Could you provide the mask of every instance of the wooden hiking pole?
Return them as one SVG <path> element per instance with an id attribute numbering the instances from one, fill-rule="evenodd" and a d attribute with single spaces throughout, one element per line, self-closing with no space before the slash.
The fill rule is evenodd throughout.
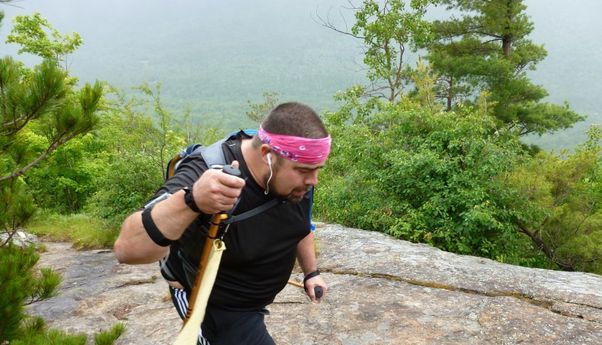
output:
<path id="1" fill-rule="evenodd" d="M 173 345 L 196 345 L 201 324 L 204 318 L 206 307 L 218 270 L 221 259 L 221 255 L 226 248 L 224 242 L 217 238 L 219 227 L 221 222 L 229 217 L 228 213 L 223 212 L 213 215 L 211 220 L 199 265 L 193 289 L 190 297 L 184 324 Z M 231 175 L 240 176 L 239 170 L 226 165 L 222 171 Z"/>

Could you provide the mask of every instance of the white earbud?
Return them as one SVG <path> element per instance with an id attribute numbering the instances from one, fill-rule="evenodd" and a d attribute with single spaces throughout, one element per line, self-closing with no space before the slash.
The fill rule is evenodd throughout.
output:
<path id="1" fill-rule="evenodd" d="M 269 194 L 269 184 L 273 176 L 272 164 L 271 157 L 271 153 L 267 153 L 267 155 L 266 156 L 269 168 L 269 176 L 265 184 L 266 186 L 264 192 L 265 196 Z"/>

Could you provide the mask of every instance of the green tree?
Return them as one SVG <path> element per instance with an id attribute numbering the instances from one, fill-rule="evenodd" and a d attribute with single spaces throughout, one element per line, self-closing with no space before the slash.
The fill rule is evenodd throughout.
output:
<path id="1" fill-rule="evenodd" d="M 40 276 L 35 276 L 33 269 L 39 258 L 33 247 L 24 250 L 12 245 L 0 246 L 0 273 L 3 278 L 0 282 L 0 292 L 3 297 L 0 301 L 0 317 L 3 321 L 0 324 L 0 343 L 20 337 L 21 328 L 23 321 L 27 319 L 24 309 L 24 304 L 51 297 L 55 294 L 56 289 L 61 280 L 59 276 L 51 271 L 46 269 L 41 272 Z"/>
<path id="2" fill-rule="evenodd" d="M 542 61 L 547 54 L 543 46 L 532 42 L 528 38 L 534 27 L 525 12 L 526 7 L 523 0 L 433 0 L 433 4 L 446 6 L 448 10 L 459 12 L 459 17 L 452 15 L 451 19 L 434 21 L 433 30 L 435 37 L 434 42 L 428 44 L 428 58 L 434 70 L 440 77 L 439 96 L 445 100 L 448 110 L 465 101 L 471 101 L 483 91 L 490 93 L 490 102 L 494 105 L 492 109 L 494 115 L 502 125 L 508 126 L 521 136 L 532 133 L 541 134 L 571 127 L 576 122 L 585 118 L 569 109 L 568 104 L 558 105 L 541 102 L 548 94 L 542 86 L 533 84 L 527 76 L 527 71 L 534 70 L 538 62 Z"/>
<path id="3" fill-rule="evenodd" d="M 145 83 L 137 88 L 138 90 L 142 91 L 144 95 L 152 99 L 153 109 L 158 122 L 158 135 L 155 136 L 156 140 L 155 141 L 158 145 L 158 156 L 150 156 L 158 160 L 157 165 L 161 169 L 166 166 L 171 156 L 168 152 L 173 152 L 174 148 L 174 141 L 178 135 L 174 131 L 174 127 L 173 114 L 168 109 L 164 107 L 161 101 L 161 85 L 156 83 L 154 91 L 149 85 Z M 165 172 L 163 172 L 163 178 L 166 177 Z M 178 144 L 183 144 L 180 140 Z"/>
<path id="4" fill-rule="evenodd" d="M 102 91 L 99 85 L 92 86 L 88 85 L 79 90 L 66 83 L 67 75 L 52 62 L 46 61 L 32 69 L 28 69 L 8 56 L 0 60 L 0 201 L 0 231 L 9 232 L 8 240 L 0 244 L 0 257 L 3 280 L 0 284 L 0 292 L 3 296 L 0 317 L 3 321 L 0 330 L 0 342 L 12 339 L 19 335 L 21 323 L 26 319 L 22 307 L 26 300 L 45 298 L 50 297 L 60 281 L 57 275 L 46 269 L 40 271 L 40 277 L 34 277 L 33 267 L 37 261 L 37 257 L 32 248 L 24 251 L 10 245 L 10 239 L 18 228 L 32 215 L 34 210 L 32 198 L 23 179 L 24 174 L 34 167 L 59 147 L 76 136 L 91 129 L 96 121 L 95 109 L 100 99 Z"/>
<path id="5" fill-rule="evenodd" d="M 18 53 L 29 53 L 50 60 L 56 61 L 57 64 L 61 62 L 66 62 L 67 55 L 73 53 L 83 42 L 78 33 L 67 34 L 63 35 L 57 30 L 51 26 L 49 22 L 38 13 L 35 13 L 31 16 L 17 16 L 14 20 L 14 25 L 10 33 L 7 37 L 6 43 L 15 43 L 21 46 Z"/>
<path id="6" fill-rule="evenodd" d="M 57 149 L 54 153 L 41 163 L 37 169 L 33 169 L 26 175 L 25 180 L 33 195 L 35 203 L 41 208 L 62 214 L 80 213 L 95 190 L 95 179 L 98 178 L 98 173 L 101 169 L 98 162 L 92 158 L 105 147 L 99 140 L 97 133 L 87 133 L 71 140 Z M 98 128 L 103 124 L 99 123 Z"/>
<path id="7" fill-rule="evenodd" d="M 264 98 L 263 102 L 259 103 L 254 103 L 250 101 L 247 101 L 249 108 L 249 110 L 245 112 L 246 117 L 255 123 L 260 124 L 270 111 L 277 105 L 279 96 L 277 92 L 264 92 L 262 96 Z"/>
<path id="8" fill-rule="evenodd" d="M 87 336 L 83 335 L 69 335 L 61 331 L 49 330 L 46 326 L 44 320 L 38 317 L 30 317 L 26 315 L 24 305 L 55 296 L 61 280 L 60 276 L 48 269 L 42 269 L 36 275 L 34 268 L 39 259 L 34 247 L 24 248 L 19 248 L 12 245 L 0 246 L 0 292 L 3 297 L 0 302 L 0 344 L 41 345 L 85 345 Z M 101 345 L 110 345 L 123 331 L 123 325 L 118 324 L 109 331 L 100 333 L 95 336 L 96 344 Z"/>
<path id="9" fill-rule="evenodd" d="M 107 104 L 107 111 L 96 133 L 96 150 L 86 156 L 95 172 L 93 193 L 86 206 L 86 210 L 116 225 L 120 224 L 125 216 L 141 206 L 161 184 L 167 160 L 186 146 L 185 135 L 178 130 L 172 120 L 172 113 L 162 105 L 159 85 L 154 91 L 147 84 L 137 89 L 143 91 L 144 98 L 134 96 L 130 97 L 115 89 L 112 98 Z"/>
<path id="10" fill-rule="evenodd" d="M 341 30 L 329 22 L 323 21 L 324 25 L 334 30 L 362 40 L 365 50 L 363 61 L 367 68 L 367 76 L 372 85 L 364 89 L 367 95 L 381 97 L 393 102 L 399 101 L 404 94 L 404 89 L 411 81 L 412 69 L 408 66 L 405 53 L 409 50 L 416 51 L 417 47 L 424 45 L 431 40 L 431 32 L 429 23 L 423 19 L 428 1 L 424 0 L 412 0 L 407 6 L 404 0 L 389 0 L 382 2 L 371 0 L 364 0 L 361 6 L 356 9 L 355 17 L 356 21 L 349 32 Z"/>
<path id="11" fill-rule="evenodd" d="M 559 267 L 565 270 L 573 270 L 588 271 L 602 274 L 602 165 L 600 140 L 602 131 L 594 126 L 590 131 L 588 141 L 578 147 L 574 153 L 557 154 L 540 152 L 531 160 L 527 161 L 504 177 L 504 183 L 508 186 L 509 212 L 517 229 L 527 235 L 545 255 Z"/>
<path id="12" fill-rule="evenodd" d="M 0 205 L 0 228 L 5 229 L 14 229 L 19 226 L 31 216 L 31 197 L 25 192 L 22 176 L 45 159 L 59 147 L 70 140 L 91 130 L 96 124 L 98 120 L 96 112 L 103 93 L 100 83 L 92 85 L 87 84 L 78 90 L 67 82 L 67 74 L 51 61 L 46 61 L 32 69 L 28 69 L 11 58 L 7 57 L 0 60 L 0 125 L 0 196 L 5 202 Z"/>
<path id="13" fill-rule="evenodd" d="M 41 64 L 30 69 L 8 56 L 0 60 L 0 232 L 9 232 L 8 239 L 0 244 L 0 296 L 0 343 L 41 345 L 54 344 L 85 345 L 87 336 L 80 335 L 72 336 L 56 330 L 48 330 L 42 318 L 26 316 L 23 305 L 53 296 L 61 280 L 59 276 L 49 269 L 43 268 L 38 271 L 34 268 L 39 258 L 34 247 L 18 248 L 11 244 L 11 238 L 15 232 L 33 213 L 33 200 L 24 177 L 62 146 L 77 137 L 90 131 L 98 122 L 97 112 L 103 93 L 100 83 L 76 88 L 66 72 L 58 67 L 56 56 L 47 57 Z M 116 328 L 109 337 L 99 340 L 106 345 L 119 334 Z M 21 41 L 25 48 L 36 46 L 35 41 Z M 39 17 L 34 18 L 47 28 L 51 27 Z M 40 49 L 49 42 L 41 39 Z M 41 54 L 42 50 L 29 52 Z M 57 52 L 59 47 L 50 47 Z"/>

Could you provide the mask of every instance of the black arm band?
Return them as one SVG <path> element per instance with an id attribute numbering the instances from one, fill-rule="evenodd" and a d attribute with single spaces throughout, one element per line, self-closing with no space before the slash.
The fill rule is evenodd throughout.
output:
<path id="1" fill-rule="evenodd" d="M 198 213 L 202 213 L 195 201 L 194 198 L 192 189 L 191 189 L 187 187 L 183 189 L 185 193 L 184 198 L 185 204 L 192 210 Z"/>
<path id="2" fill-rule="evenodd" d="M 142 213 L 142 223 L 145 230 L 153 242 L 160 246 L 164 247 L 168 246 L 174 242 L 166 238 L 160 231 L 151 217 L 151 213 L 152 207 L 149 207 L 144 209 Z"/>
<path id="3" fill-rule="evenodd" d="M 314 270 L 316 271 L 311 272 L 306 275 L 305 276 L 303 281 L 304 285 L 306 281 L 310 279 L 319 275 L 321 275 L 320 274 L 319 270 Z"/>

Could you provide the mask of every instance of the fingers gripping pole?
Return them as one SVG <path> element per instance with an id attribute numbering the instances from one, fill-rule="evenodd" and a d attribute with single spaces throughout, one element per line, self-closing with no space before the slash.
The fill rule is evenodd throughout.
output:
<path id="1" fill-rule="evenodd" d="M 200 326 L 204 318 L 206 308 L 209 297 L 216 278 L 223 251 L 226 249 L 224 242 L 216 238 L 213 242 L 210 250 L 206 267 L 203 272 L 202 283 L 199 289 L 197 297 L 192 306 L 192 312 L 175 341 L 174 345 L 196 345 Z"/>

